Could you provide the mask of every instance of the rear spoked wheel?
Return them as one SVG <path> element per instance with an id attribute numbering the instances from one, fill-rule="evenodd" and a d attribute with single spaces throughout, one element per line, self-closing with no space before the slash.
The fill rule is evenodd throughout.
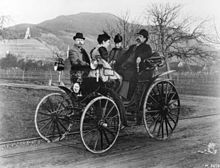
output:
<path id="1" fill-rule="evenodd" d="M 48 142 L 54 142 L 62 140 L 70 129 L 70 118 L 67 116 L 71 115 L 72 109 L 72 104 L 70 100 L 69 100 L 63 95 L 59 93 L 52 93 L 47 95 L 43 98 L 41 100 L 37 106 L 35 113 L 35 127 L 37 131 L 41 138 L 42 138 Z"/>
<path id="2" fill-rule="evenodd" d="M 119 109 L 115 102 L 111 99 L 107 97 L 103 96 L 99 96 L 90 101 L 84 110 L 84 111 L 81 117 L 80 128 L 80 133 L 82 141 L 87 150 L 88 150 L 93 153 L 103 153 L 110 149 L 114 144 L 119 134 L 121 122 Z"/>
<path id="3" fill-rule="evenodd" d="M 168 138 L 173 132 L 177 125 L 179 117 L 180 109 L 180 100 L 177 92 L 172 82 L 168 81 L 160 81 L 153 83 L 150 87 L 145 97 L 144 103 L 143 106 L 143 116 L 145 127 L 150 137 L 160 140 L 164 140 Z"/>

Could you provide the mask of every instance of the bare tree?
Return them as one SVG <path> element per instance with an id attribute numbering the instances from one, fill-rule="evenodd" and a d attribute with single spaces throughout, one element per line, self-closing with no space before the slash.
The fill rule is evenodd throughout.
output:
<path id="1" fill-rule="evenodd" d="M 208 48 L 210 43 L 214 41 L 205 33 L 204 27 L 208 20 L 203 20 L 199 22 L 196 22 L 190 18 L 181 19 L 180 14 L 182 7 L 181 5 L 171 5 L 168 3 L 166 4 L 154 4 L 148 9 L 146 11 L 148 23 L 151 27 L 151 32 L 150 30 L 151 35 L 150 42 L 154 50 L 162 54 L 165 58 L 167 70 L 170 70 L 169 62 L 170 58 L 175 57 L 182 60 L 186 63 L 190 61 L 194 61 L 198 60 L 206 61 L 210 59 L 214 55 L 204 48 Z"/>
<path id="2" fill-rule="evenodd" d="M 123 39 L 123 47 L 125 48 L 129 46 L 132 42 L 134 39 L 134 35 L 138 30 L 139 29 L 144 26 L 137 24 L 137 19 L 134 19 L 132 20 L 129 12 L 127 11 L 119 17 L 118 16 L 118 21 L 115 23 L 111 23 L 107 21 L 105 28 L 108 33 L 109 33 L 112 38 L 118 33 L 120 33 L 122 35 Z"/>

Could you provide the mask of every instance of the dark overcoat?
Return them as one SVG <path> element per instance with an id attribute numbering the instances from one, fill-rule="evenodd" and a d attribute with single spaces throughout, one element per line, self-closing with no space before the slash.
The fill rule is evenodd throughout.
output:
<path id="1" fill-rule="evenodd" d="M 128 80 L 128 81 L 132 80 L 136 80 L 136 78 L 133 78 L 136 76 L 137 70 L 137 66 L 136 61 L 137 57 L 140 57 L 141 59 L 141 61 L 139 65 L 140 71 L 144 69 L 146 65 L 145 66 L 144 60 L 151 57 L 152 53 L 152 49 L 151 49 L 150 45 L 146 44 L 147 43 L 143 43 L 138 46 L 136 45 L 131 45 L 128 50 L 124 53 L 121 59 L 122 64 L 118 67 L 120 67 L 119 73 L 124 77 L 124 80 Z"/>

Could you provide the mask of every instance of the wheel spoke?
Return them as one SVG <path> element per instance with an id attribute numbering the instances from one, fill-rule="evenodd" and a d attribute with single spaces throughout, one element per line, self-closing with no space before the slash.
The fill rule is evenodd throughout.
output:
<path id="1" fill-rule="evenodd" d="M 165 118 L 167 122 L 167 123 L 171 130 L 173 130 L 172 126 L 170 125 L 169 121 L 165 115 Z"/>
<path id="2" fill-rule="evenodd" d="M 100 143 L 101 141 L 101 149 L 103 149 L 103 134 L 102 130 L 100 130 L 100 134 L 101 138 Z"/>
<path id="3" fill-rule="evenodd" d="M 172 113 L 171 111 L 167 112 L 173 116 L 178 117 L 178 114 Z"/>
<path id="4" fill-rule="evenodd" d="M 85 133 L 83 133 L 83 136 L 85 136 L 97 129 L 98 128 L 94 128 Z"/>
<path id="5" fill-rule="evenodd" d="M 58 120 L 58 122 L 65 131 L 67 131 L 67 129 L 63 124 L 62 122 Z"/>
<path id="6" fill-rule="evenodd" d="M 157 125 L 158 123 L 159 118 L 155 123 L 152 133 L 154 133 Z"/>
<path id="7" fill-rule="evenodd" d="M 173 100 L 169 102 L 168 106 L 175 105 L 174 103 L 178 102 L 180 100 L 176 99 L 173 99 Z"/>
<path id="8" fill-rule="evenodd" d="M 54 122 L 51 122 L 46 134 L 46 137 L 48 135 L 53 123 Z"/>
<path id="9" fill-rule="evenodd" d="M 159 137 L 161 127 L 161 123 L 160 121 L 159 129 L 157 133 L 157 137 Z M 161 116 L 161 120 L 162 122 L 162 118 Z"/>
<path id="10" fill-rule="evenodd" d="M 59 117 L 57 118 L 61 120 L 69 123 L 70 121 L 70 119 L 65 117 L 63 118 L 64 117 Z"/>
<path id="11" fill-rule="evenodd" d="M 93 150 L 97 150 L 96 149 L 98 143 L 99 137 L 97 135 L 97 138 L 95 142 Z"/>
<path id="12" fill-rule="evenodd" d="M 159 120 L 160 116 L 159 114 L 156 119 L 152 119 L 154 120 L 149 127 L 150 128 L 155 124 L 157 124 L 155 123 Z"/>
<path id="13" fill-rule="evenodd" d="M 61 103 L 63 106 L 63 103 L 61 101 L 58 105 L 57 109 L 54 111 L 60 112 L 58 111 L 62 111 L 58 109 L 61 107 Z M 63 107 L 65 107 L 64 105 Z"/>
<path id="14" fill-rule="evenodd" d="M 59 136 L 60 138 L 62 136 L 61 133 L 59 126 L 57 122 L 55 122 L 56 126 Z"/>
<path id="15" fill-rule="evenodd" d="M 97 131 L 90 135 L 93 136 L 89 139 L 86 140 L 91 140 L 87 143 L 90 144 L 90 146 L 94 144 L 92 143 L 94 140 L 95 139 L 99 136 L 96 135 L 98 134 L 98 130 L 95 130 Z M 94 149 L 94 146 L 93 147 Z"/>
<path id="16" fill-rule="evenodd" d="M 48 101 L 44 102 L 42 105 L 42 109 L 43 109 L 47 110 L 51 115 L 52 111 L 48 106 L 46 102 Z"/>
<path id="17" fill-rule="evenodd" d="M 169 101 L 173 100 L 173 98 L 174 98 L 177 93 L 178 92 L 174 92 L 168 102 L 171 102 Z M 179 100 L 178 99 L 174 99 L 175 100 Z"/>
<path id="18" fill-rule="evenodd" d="M 161 94 L 160 88 L 158 83 L 157 85 L 157 89 L 160 95 L 160 92 Z"/>
<path id="19" fill-rule="evenodd" d="M 172 111 L 173 110 L 179 110 L 181 108 L 177 105 L 175 104 L 172 104 L 176 107 L 172 107 L 168 109 Z"/>
<path id="20" fill-rule="evenodd" d="M 50 118 L 46 118 L 38 121 L 39 123 L 45 121 L 52 119 Z"/>
<path id="21" fill-rule="evenodd" d="M 111 117 L 106 118 L 107 122 L 111 122 L 115 117 L 118 117 L 117 113 L 116 115 L 115 115 Z"/>
<path id="22" fill-rule="evenodd" d="M 167 94 L 168 90 L 168 83 L 166 83 L 166 87 L 165 96 L 165 103 L 167 103 L 168 93 Z"/>
<path id="23" fill-rule="evenodd" d="M 166 116 L 164 117 L 165 121 L 164 119 L 165 122 L 166 130 L 167 138 L 169 136 L 169 132 L 167 122 Z"/>
<path id="24" fill-rule="evenodd" d="M 111 143 L 112 142 L 110 142 L 106 133 L 104 129 L 103 132 L 103 133 L 106 140 L 109 146 Z M 106 128 L 106 130 L 107 130 L 107 129 Z"/>
<path id="25" fill-rule="evenodd" d="M 161 85 L 161 92 L 163 96 L 164 93 L 164 85 L 165 84 L 161 83 L 162 87 Z"/>
<path id="26" fill-rule="evenodd" d="M 104 118 L 106 110 L 107 110 L 108 100 L 106 100 L 106 101 L 102 115 L 102 118 Z"/>
<path id="27" fill-rule="evenodd" d="M 167 94 L 166 95 L 166 102 L 167 104 L 168 100 L 170 94 L 173 89 L 172 85 L 171 88 L 169 88 L 169 90 Z M 168 88 L 168 86 L 166 87 Z M 167 90 L 168 90 L 168 89 L 167 89 Z"/>
<path id="28" fill-rule="evenodd" d="M 103 127 L 104 129 L 105 130 L 110 133 L 113 137 L 116 136 L 116 133 L 107 127 Z"/>
<path id="29" fill-rule="evenodd" d="M 51 121 L 52 123 L 52 120 L 49 121 L 40 128 L 40 131 L 44 129 Z"/>
<path id="30" fill-rule="evenodd" d="M 170 113 L 167 113 L 167 116 L 172 120 L 174 124 L 176 124 L 175 120 L 168 114 Z"/>
<path id="31" fill-rule="evenodd" d="M 52 133 L 52 137 L 54 137 L 55 133 L 55 122 L 53 122 L 53 128 Z"/>
<path id="32" fill-rule="evenodd" d="M 154 90 L 153 88 L 152 90 L 153 93 L 156 97 L 157 94 Z"/>
<path id="33" fill-rule="evenodd" d="M 50 107 L 52 110 L 53 111 L 54 110 L 54 106 L 49 97 L 48 97 L 47 101 L 49 102 Z"/>
<path id="34" fill-rule="evenodd" d="M 61 108 L 63 109 L 56 110 L 57 115 L 58 115 L 62 112 L 65 111 L 65 108 Z"/>
<path id="35" fill-rule="evenodd" d="M 110 109 L 109 111 L 104 118 L 106 119 L 108 116 L 112 111 L 115 107 L 114 104 Z"/>
<path id="36" fill-rule="evenodd" d="M 51 114 L 40 112 L 37 113 L 48 116 L 51 116 Z"/>
<path id="37" fill-rule="evenodd" d="M 161 106 L 158 101 L 154 99 L 150 94 L 149 97 L 151 97 L 151 98 L 157 105 Z"/>
<path id="38" fill-rule="evenodd" d="M 162 128 L 161 126 L 162 132 L 162 138 L 164 138 L 164 131 L 163 128 L 164 130 L 163 124 L 164 126 L 163 122 L 164 124 L 164 119 L 162 118 L 161 122 Z"/>
<path id="39" fill-rule="evenodd" d="M 151 111 L 147 111 L 147 113 L 157 113 L 161 111 L 159 110 L 149 110 Z"/>

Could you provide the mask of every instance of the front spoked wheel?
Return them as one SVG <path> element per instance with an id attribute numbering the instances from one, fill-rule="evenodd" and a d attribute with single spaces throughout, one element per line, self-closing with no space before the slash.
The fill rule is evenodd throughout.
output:
<path id="1" fill-rule="evenodd" d="M 41 138 L 42 138 L 48 142 L 53 142 L 62 140 L 70 129 L 70 118 L 67 116 L 71 115 L 72 109 L 72 105 L 71 101 L 66 98 L 65 97 L 65 96 L 59 93 L 52 93 L 47 95 L 43 98 L 41 100 L 37 106 L 35 113 L 35 127 L 37 131 Z"/>
<path id="2" fill-rule="evenodd" d="M 80 133 L 82 141 L 87 150 L 88 150 L 93 153 L 103 153 L 110 149 L 114 144 L 119 134 L 121 122 L 119 109 L 115 102 L 111 99 L 107 97 L 103 96 L 99 96 L 90 101 L 88 105 L 86 107 L 82 115 L 80 125 Z"/>
<path id="3" fill-rule="evenodd" d="M 144 103 L 143 106 L 143 116 L 145 127 L 149 135 L 153 138 L 160 140 L 164 140 L 168 138 L 173 132 L 177 125 L 179 117 L 180 109 L 180 100 L 177 92 L 176 89 L 173 84 L 169 81 L 158 81 L 153 84 L 149 89 L 145 97 Z"/>

